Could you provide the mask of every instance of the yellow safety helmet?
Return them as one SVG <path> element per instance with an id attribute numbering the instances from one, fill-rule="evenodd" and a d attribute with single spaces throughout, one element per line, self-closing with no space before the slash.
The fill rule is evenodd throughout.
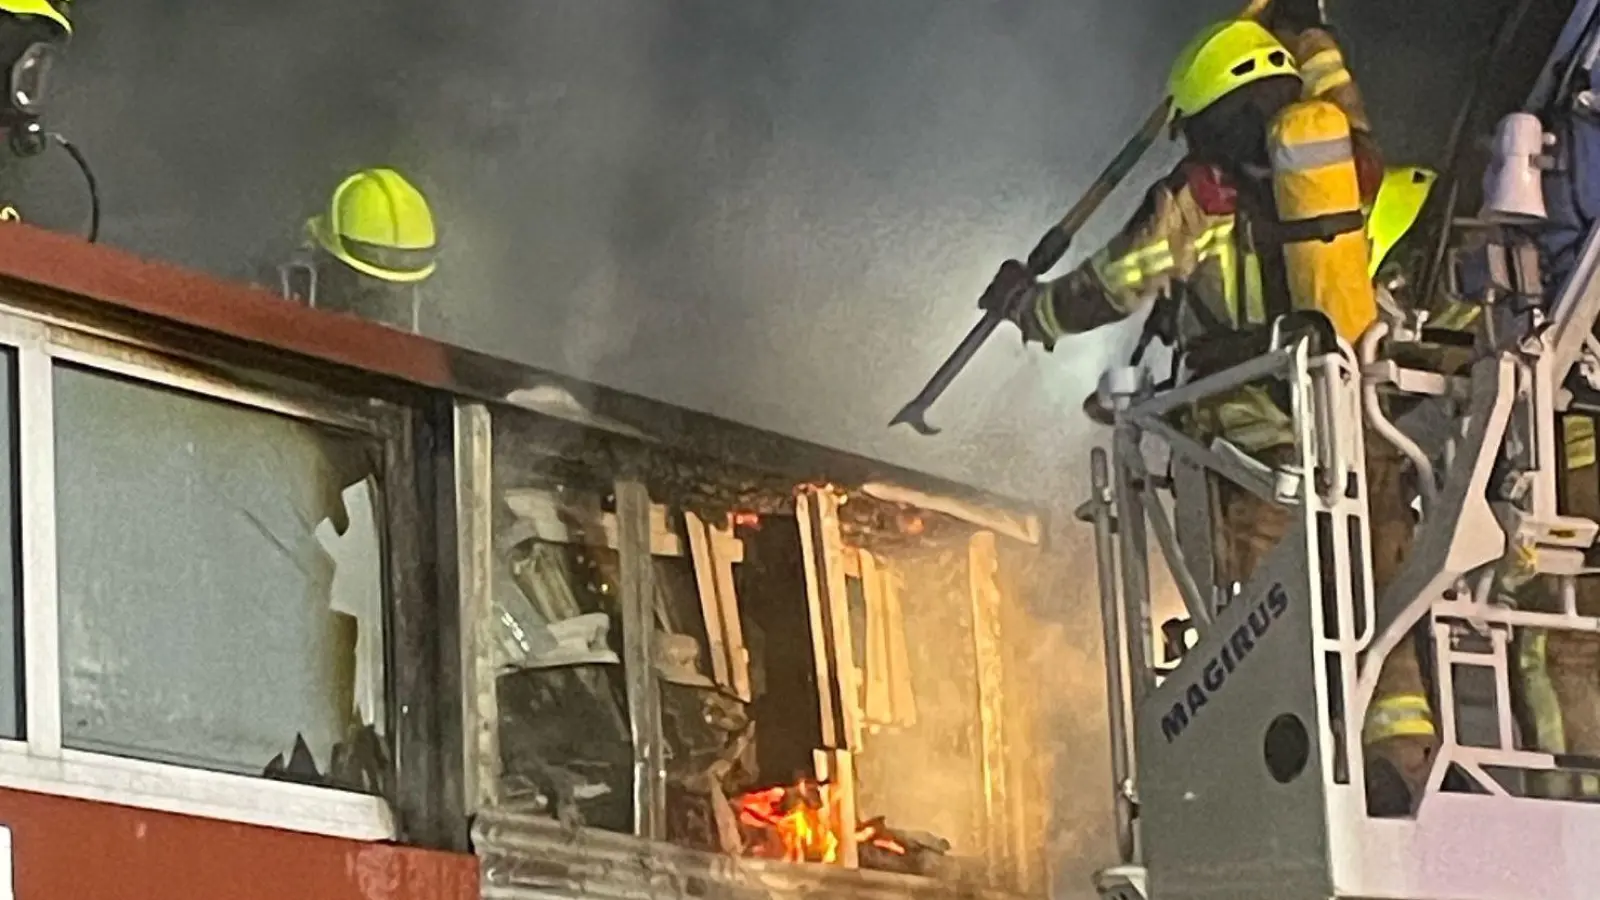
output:
<path id="1" fill-rule="evenodd" d="M 1172 122 L 1194 116 L 1234 90 L 1256 81 L 1275 76 L 1300 77 L 1294 59 L 1286 47 L 1263 26 L 1249 19 L 1235 19 L 1214 24 L 1202 30 L 1180 53 L 1169 75 L 1168 90 L 1173 101 Z"/>
<path id="2" fill-rule="evenodd" d="M 73 31 L 70 20 L 64 11 L 65 3 L 59 8 L 49 0 L 0 0 L 0 13 L 5 13 L 20 17 L 27 16 L 37 16 L 45 18 L 55 23 L 69 36 Z"/>
<path id="3" fill-rule="evenodd" d="M 334 257 L 359 272 L 377 279 L 398 283 L 416 283 L 428 278 L 435 270 L 436 231 L 433 216 L 426 199 L 418 189 L 392 168 L 376 168 L 360 171 L 348 177 L 334 190 L 327 212 L 308 221 L 307 230 L 314 241 Z"/>
<path id="4" fill-rule="evenodd" d="M 1379 190 L 1367 218 L 1366 233 L 1371 243 L 1369 266 L 1369 277 L 1375 276 L 1389 253 L 1414 226 L 1438 176 L 1436 172 L 1425 167 L 1391 167 L 1385 171 Z"/>

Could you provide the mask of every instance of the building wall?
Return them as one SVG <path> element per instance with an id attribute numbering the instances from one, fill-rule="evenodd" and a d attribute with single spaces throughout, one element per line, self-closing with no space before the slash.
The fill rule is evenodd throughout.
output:
<path id="1" fill-rule="evenodd" d="M 470 856 L 340 840 L 23 792 L 0 790 L 0 825 L 11 830 L 14 888 L 17 900 L 81 898 L 97 900 L 173 900 L 205 897 L 249 900 L 475 900 L 479 896 L 477 859 Z"/>

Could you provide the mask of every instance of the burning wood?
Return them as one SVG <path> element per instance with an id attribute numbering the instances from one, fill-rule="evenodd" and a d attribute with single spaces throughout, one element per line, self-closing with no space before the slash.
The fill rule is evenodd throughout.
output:
<path id="1" fill-rule="evenodd" d="M 803 778 L 793 786 L 778 786 L 744 794 L 736 801 L 741 825 L 746 833 L 744 852 L 746 856 L 777 859 L 789 862 L 836 863 L 839 844 L 833 786 Z"/>
<path id="2" fill-rule="evenodd" d="M 734 801 L 745 837 L 744 856 L 795 862 L 837 863 L 839 849 L 837 787 L 802 777 L 795 785 L 773 787 L 746 793 Z M 939 861 L 949 850 L 948 842 L 931 835 L 893 830 L 880 815 L 858 825 L 854 832 L 862 867 L 911 874 L 934 874 Z"/>

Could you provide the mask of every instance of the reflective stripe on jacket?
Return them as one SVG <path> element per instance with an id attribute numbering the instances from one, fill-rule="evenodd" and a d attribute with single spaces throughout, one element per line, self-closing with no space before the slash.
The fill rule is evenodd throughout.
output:
<path id="1" fill-rule="evenodd" d="M 1259 258 L 1251 251 L 1230 197 L 1225 205 L 1217 196 L 1202 198 L 1201 191 L 1222 191 L 1226 185 L 1193 177 L 1193 165 L 1182 165 L 1151 188 L 1139 209 L 1117 235 L 1076 269 L 1038 292 L 1034 316 L 1051 341 L 1086 328 L 1073 318 L 1076 309 L 1091 305 L 1100 307 L 1102 313 L 1083 317 L 1091 323 L 1133 315 L 1180 283 L 1190 306 L 1181 312 L 1179 328 L 1184 337 L 1197 337 L 1216 325 L 1235 330 L 1269 325 Z M 1262 387 L 1249 386 L 1196 409 L 1195 424 L 1203 436 L 1223 436 L 1250 453 L 1293 442 L 1291 420 Z"/>

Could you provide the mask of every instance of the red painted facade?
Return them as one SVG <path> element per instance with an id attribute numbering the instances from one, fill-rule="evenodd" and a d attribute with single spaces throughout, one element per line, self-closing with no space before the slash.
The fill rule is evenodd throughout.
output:
<path id="1" fill-rule="evenodd" d="M 0 824 L 12 831 L 14 883 L 16 900 L 185 900 L 198 897 L 237 900 L 475 900 L 479 894 L 476 857 L 328 838 L 24 792 L 0 790 Z"/>

